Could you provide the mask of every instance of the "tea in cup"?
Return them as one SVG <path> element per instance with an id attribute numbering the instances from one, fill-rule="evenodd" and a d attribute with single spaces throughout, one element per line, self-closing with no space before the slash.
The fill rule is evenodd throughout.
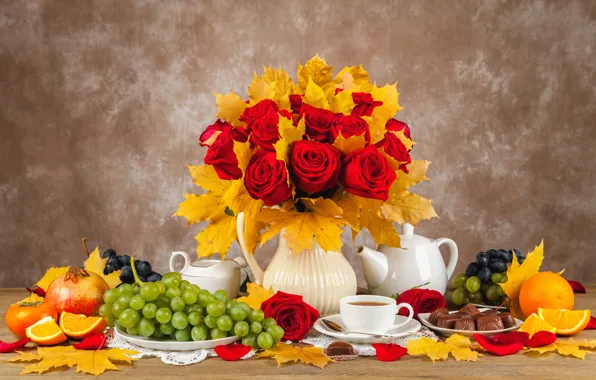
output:
<path id="1" fill-rule="evenodd" d="M 340 316 L 345 327 L 349 332 L 358 332 L 383 335 L 388 331 L 405 325 L 413 319 L 414 313 L 412 308 L 409 304 L 405 303 L 396 304 L 395 300 L 389 297 L 374 295 L 357 295 L 344 297 L 340 301 Z M 407 319 L 401 323 L 395 324 L 395 316 L 401 308 L 407 308 L 409 312 Z"/>

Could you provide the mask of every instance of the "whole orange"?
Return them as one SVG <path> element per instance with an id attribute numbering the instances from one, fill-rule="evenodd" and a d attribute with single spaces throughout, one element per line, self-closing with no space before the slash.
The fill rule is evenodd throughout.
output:
<path id="1" fill-rule="evenodd" d="M 559 309 L 573 309 L 574 303 L 574 295 L 573 290 L 567 281 L 561 275 L 551 272 L 540 272 L 524 282 L 520 290 L 519 301 L 522 312 L 527 316 L 537 312 L 538 308 Z"/>

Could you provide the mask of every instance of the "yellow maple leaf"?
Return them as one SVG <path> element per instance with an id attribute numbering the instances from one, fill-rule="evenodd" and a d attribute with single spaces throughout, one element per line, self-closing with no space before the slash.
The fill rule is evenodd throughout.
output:
<path id="1" fill-rule="evenodd" d="M 425 337 L 408 341 L 406 346 L 408 351 L 408 355 L 417 356 L 428 356 L 433 362 L 439 360 L 446 360 L 450 354 L 458 361 L 462 360 L 467 361 L 474 361 L 478 360 L 478 356 L 483 356 L 471 349 L 472 344 L 469 338 L 458 334 L 454 334 L 448 338 L 445 342 L 435 341 L 433 339 Z"/>
<path id="2" fill-rule="evenodd" d="M 249 101 L 251 106 L 265 99 L 273 99 L 275 94 L 276 82 L 271 83 L 267 83 L 267 81 L 261 77 L 254 73 L 252 82 L 248 89 Z"/>
<path id="3" fill-rule="evenodd" d="M 13 363 L 38 362 L 30 364 L 24 365 L 23 370 L 20 374 L 39 373 L 44 373 L 52 369 L 77 366 L 77 372 L 81 372 L 91 374 L 96 376 L 101 374 L 108 370 L 120 370 L 113 362 L 121 362 L 129 364 L 138 359 L 130 357 L 138 353 L 137 351 L 115 348 L 95 351 L 91 350 L 78 350 L 71 346 L 57 346 L 55 347 L 38 347 L 37 355 L 24 352 L 18 352 L 19 356 L 13 357 L 8 361 Z"/>
<path id="4" fill-rule="evenodd" d="M 507 282 L 500 284 L 503 290 L 511 300 L 510 309 L 515 318 L 524 319 L 526 317 L 521 310 L 519 302 L 519 293 L 524 282 L 531 277 L 539 272 L 540 267 L 544 258 L 543 245 L 543 240 L 532 252 L 530 252 L 527 256 L 524 262 L 520 264 L 517 259 L 516 255 L 513 254 L 512 263 L 507 270 Z"/>
<path id="5" fill-rule="evenodd" d="M 250 143 L 246 142 L 245 143 L 234 141 L 233 151 L 238 161 L 238 166 L 240 170 L 244 173 L 245 172 L 251 157 L 252 157 L 253 151 L 250 146 Z M 228 189 L 230 186 L 228 183 Z"/>
<path id="6" fill-rule="evenodd" d="M 366 92 L 370 92 L 373 86 L 370 82 L 369 75 L 362 65 L 357 65 L 359 66 L 345 67 L 335 76 L 334 83 L 337 85 L 339 85 L 346 82 L 345 78 L 345 74 L 349 74 L 352 79 L 353 85 L 358 87 L 359 91 Z M 337 87 L 340 88 L 345 88 L 343 87 Z"/>
<path id="7" fill-rule="evenodd" d="M 283 68 L 277 69 L 263 66 L 264 72 L 263 78 L 268 84 L 275 83 L 274 94 L 274 99 L 279 105 L 280 109 L 290 110 L 289 94 L 290 95 L 294 93 L 294 84 L 288 73 Z"/>
<path id="8" fill-rule="evenodd" d="M 332 80 L 332 67 L 328 65 L 324 59 L 320 58 L 318 54 L 312 58 L 303 66 L 299 62 L 297 76 L 299 89 L 304 93 L 306 92 L 309 81 L 309 79 L 312 79 L 313 83 L 322 89 L 327 98 L 335 92 L 335 86 Z"/>
<path id="9" fill-rule="evenodd" d="M 307 364 L 310 364 L 322 369 L 330 362 L 334 361 L 326 356 L 323 352 L 321 348 L 315 347 L 294 346 L 282 343 L 277 343 L 276 345 L 259 353 L 255 354 L 257 358 L 273 358 L 278 362 L 278 367 L 285 363 L 297 361 Z"/>
<path id="10" fill-rule="evenodd" d="M 244 122 L 240 121 L 239 117 L 243 112 L 249 105 L 245 103 L 245 101 L 232 91 L 228 94 L 224 95 L 213 93 L 216 98 L 216 105 L 218 109 L 216 116 L 221 119 L 229 122 L 234 126 L 239 126 L 244 124 Z"/>
<path id="11" fill-rule="evenodd" d="M 90 254 L 84 263 L 84 269 L 89 272 L 93 272 L 102 277 L 111 288 L 115 288 L 117 286 L 121 283 L 120 276 L 121 270 L 117 270 L 107 275 L 104 275 L 104 269 L 106 264 L 108 260 L 107 258 L 101 258 L 98 247 Z"/>
<path id="12" fill-rule="evenodd" d="M 274 291 L 270 288 L 268 290 L 259 285 L 255 283 L 249 282 L 247 285 L 247 296 L 240 297 L 236 300 L 239 302 L 243 302 L 247 304 L 254 309 L 260 309 L 262 303 L 274 295 Z"/>
<path id="13" fill-rule="evenodd" d="M 311 106 L 323 109 L 329 109 L 329 105 L 326 94 L 323 89 L 316 84 L 315 85 L 314 81 L 310 78 L 303 98 L 303 103 L 311 105 Z"/>
<path id="14" fill-rule="evenodd" d="M 292 143 L 301 139 L 305 132 L 305 121 L 303 117 L 295 128 L 292 121 L 280 116 L 278 125 L 279 129 L 280 138 L 274 145 L 277 159 L 286 162 Z M 290 179 L 288 175 L 288 184 Z"/>
<path id="15" fill-rule="evenodd" d="M 225 212 L 226 204 L 223 202 L 221 197 L 217 197 L 210 192 L 202 195 L 190 194 L 185 194 L 185 200 L 179 204 L 178 210 L 176 212 L 173 216 L 179 216 L 187 218 L 187 226 L 193 224 L 206 220 L 212 220 L 220 216 Z"/>
<path id="16" fill-rule="evenodd" d="M 49 286 L 53 280 L 59 277 L 68 271 L 70 267 L 66 266 L 67 267 L 52 267 L 47 270 L 43 276 L 35 285 L 44 290 L 47 290 Z"/>
<path id="17" fill-rule="evenodd" d="M 366 142 L 364 134 L 360 135 L 356 135 L 345 138 L 340 132 L 337 137 L 333 143 L 333 146 L 337 148 L 341 153 L 348 154 L 354 151 L 362 148 L 365 146 Z"/>
<path id="18" fill-rule="evenodd" d="M 236 217 L 228 215 L 224 212 L 218 216 L 211 219 L 211 223 L 198 234 L 195 238 L 198 242 L 197 251 L 198 257 L 206 257 L 214 254 L 219 253 L 222 259 L 224 259 L 232 243 L 236 237 Z"/>
<path id="19" fill-rule="evenodd" d="M 12 304 L 11 306 L 14 305 L 25 303 L 32 304 L 37 303 L 41 303 L 45 302 L 45 298 L 38 295 L 32 292 L 29 296 L 23 299 Z"/>
<path id="20" fill-rule="evenodd" d="M 348 225 L 346 220 L 338 218 L 341 214 L 341 210 L 332 199 L 316 198 L 318 199 L 300 199 L 310 212 L 286 211 L 274 209 L 263 209 L 257 219 L 270 225 L 269 229 L 261 235 L 261 244 L 269 240 L 284 230 L 284 236 L 288 242 L 289 249 L 295 254 L 307 249 L 312 249 L 313 239 L 326 251 L 341 252 L 342 244 L 340 238 L 343 226 Z"/>
<path id="21" fill-rule="evenodd" d="M 372 113 L 372 117 L 378 119 L 384 125 L 386 121 L 392 118 L 398 111 L 402 109 L 398 102 L 399 94 L 397 90 L 397 82 L 392 85 L 387 84 L 383 87 L 379 87 L 375 84 L 370 92 L 374 100 L 383 102 L 382 106 L 375 107 Z"/>
<path id="22" fill-rule="evenodd" d="M 361 116 L 361 118 L 365 120 L 369 126 L 370 135 L 371 137 L 371 143 L 377 143 L 385 137 L 386 129 L 385 125 L 387 121 L 376 116 L 373 113 L 373 116 Z M 375 107 L 378 108 L 380 107 Z"/>
<path id="23" fill-rule="evenodd" d="M 330 105 L 330 110 L 334 113 L 341 113 L 345 115 L 349 115 L 352 111 L 355 106 L 352 95 L 353 92 L 350 90 L 345 90 L 340 92 L 332 97 Z"/>
<path id="24" fill-rule="evenodd" d="M 584 359 L 586 354 L 596 351 L 596 340 L 578 340 L 570 339 L 566 340 L 558 339 L 557 341 L 549 345 L 540 347 L 529 348 L 523 351 L 523 353 L 536 354 L 540 355 L 551 352 L 555 352 L 563 356 L 572 356 L 580 359 Z"/>
<path id="25" fill-rule="evenodd" d="M 234 213 L 234 218 L 241 212 L 243 212 L 245 216 L 244 231 L 243 230 L 247 252 L 253 253 L 258 242 L 258 236 L 259 232 L 264 226 L 262 222 L 257 220 L 258 217 L 264 204 L 262 200 L 252 198 L 245 186 L 243 180 L 238 180 L 233 182 L 230 188 L 226 193 L 223 200 Z"/>
<path id="26" fill-rule="evenodd" d="M 188 166 L 191 175 L 193 179 L 193 183 L 201 187 L 206 190 L 213 192 L 214 195 L 221 195 L 229 188 L 231 184 L 231 180 L 224 180 L 220 179 L 212 165 L 199 165 L 197 166 Z"/>

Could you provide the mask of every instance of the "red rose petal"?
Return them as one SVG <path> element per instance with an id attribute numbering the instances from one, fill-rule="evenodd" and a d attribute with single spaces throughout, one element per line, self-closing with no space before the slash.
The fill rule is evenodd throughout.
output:
<path id="1" fill-rule="evenodd" d="M 235 361 L 241 358 L 250 352 L 252 348 L 251 346 L 247 346 L 239 343 L 233 343 L 229 345 L 220 345 L 215 347 L 214 349 L 218 356 L 224 360 L 229 361 Z"/>
<path id="2" fill-rule="evenodd" d="M 539 331 L 532 336 L 527 343 L 526 346 L 533 348 L 534 347 L 539 347 L 548 345 L 554 343 L 556 340 L 556 334 L 548 331 Z"/>
<path id="3" fill-rule="evenodd" d="M 586 330 L 591 330 L 596 329 L 596 318 L 593 316 L 591 316 L 588 325 L 583 329 Z"/>
<path id="4" fill-rule="evenodd" d="M 45 297 L 46 295 L 46 294 L 45 290 L 41 288 L 36 285 L 35 285 L 30 288 L 25 288 L 31 293 L 33 293 L 41 297 Z"/>
<path id="5" fill-rule="evenodd" d="M 403 356 L 407 354 L 407 348 L 401 346 L 396 344 L 391 343 L 387 344 L 377 343 L 371 344 L 375 349 L 378 360 L 388 362 L 397 360 Z"/>
<path id="6" fill-rule="evenodd" d="M 99 350 L 105 346 L 106 340 L 106 334 L 94 334 L 85 338 L 77 344 L 73 345 L 74 348 L 81 350 Z"/>
<path id="7" fill-rule="evenodd" d="M 485 349 L 489 352 L 497 355 L 502 356 L 511 355 L 516 353 L 523 349 L 524 345 L 519 341 L 508 343 L 503 343 L 497 339 L 477 334 L 474 334 L 474 339 Z"/>
<path id="8" fill-rule="evenodd" d="M 519 342 L 526 346 L 527 346 L 530 339 L 528 333 L 519 331 L 517 332 L 512 332 L 501 334 L 497 334 L 492 338 L 504 344 L 508 344 L 516 342 Z"/>
<path id="9" fill-rule="evenodd" d="M 7 343 L 0 340 L 0 353 L 11 353 L 27 344 L 31 339 L 30 338 L 26 338 L 14 342 L 12 343 Z"/>
<path id="10" fill-rule="evenodd" d="M 567 280 L 569 284 L 570 284 L 572 288 L 574 293 L 586 293 L 586 289 L 583 284 L 582 284 L 579 282 L 571 280 Z"/>

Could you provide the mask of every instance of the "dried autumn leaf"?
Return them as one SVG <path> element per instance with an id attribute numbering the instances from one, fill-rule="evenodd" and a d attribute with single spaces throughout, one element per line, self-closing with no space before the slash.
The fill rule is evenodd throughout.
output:
<path id="1" fill-rule="evenodd" d="M 257 219 L 262 209 L 264 202 L 260 200 L 252 198 L 245 186 L 243 180 L 238 180 L 233 182 L 230 188 L 226 193 L 223 200 L 234 213 L 235 217 L 241 212 L 244 212 L 245 221 L 244 226 L 245 230 L 243 232 L 247 251 L 253 253 L 257 244 L 259 231 L 264 228 L 264 224 Z"/>
<path id="2" fill-rule="evenodd" d="M 103 373 L 107 370 L 120 370 L 113 362 L 123 362 L 129 364 L 138 359 L 130 357 L 139 353 L 135 351 L 116 348 L 106 350 L 90 351 L 78 350 L 71 346 L 58 346 L 56 347 L 39 347 L 36 355 L 28 353 L 19 352 L 20 355 L 10 359 L 9 362 L 17 363 L 38 361 L 38 363 L 29 364 L 24 366 L 23 371 L 19 374 L 38 373 L 43 373 L 56 368 L 77 366 L 77 372 L 83 372 L 97 376 Z"/>
<path id="3" fill-rule="evenodd" d="M 249 163 L 251 157 L 253 153 L 253 150 L 248 142 L 244 143 L 236 141 L 234 141 L 233 151 L 238 161 L 238 166 L 240 170 L 244 173 Z M 229 184 L 228 187 L 229 189 Z"/>
<path id="4" fill-rule="evenodd" d="M 450 354 L 458 361 L 462 360 L 467 361 L 476 361 L 481 354 L 472 350 L 471 348 L 472 344 L 469 338 L 458 334 L 454 334 L 448 338 L 445 342 L 435 341 L 433 339 L 424 337 L 414 340 L 407 341 L 407 346 L 408 354 L 414 356 L 428 356 L 433 362 L 437 360 L 446 360 Z"/>
<path id="5" fill-rule="evenodd" d="M 251 84 L 248 89 L 249 101 L 251 106 L 265 99 L 274 99 L 276 83 L 267 83 L 267 81 L 261 77 L 254 73 L 253 80 Z"/>
<path id="6" fill-rule="evenodd" d="M 195 238 L 198 242 L 197 251 L 198 257 L 206 257 L 218 253 L 224 259 L 232 243 L 235 239 L 237 235 L 236 230 L 236 217 L 228 215 L 224 212 L 218 216 L 211 219 L 211 223 L 198 234 Z"/>
<path id="7" fill-rule="evenodd" d="M 35 285 L 47 291 L 49 286 L 52 281 L 67 272 L 70 267 L 66 266 L 67 267 L 52 267 L 48 269 L 44 275 Z"/>
<path id="8" fill-rule="evenodd" d="M 355 86 L 358 86 L 359 91 L 365 92 L 369 92 L 374 86 L 370 83 L 369 75 L 362 65 L 357 65 L 359 66 L 345 67 L 335 76 L 334 83 L 337 85 L 347 82 L 345 80 L 345 73 L 350 74 L 350 75 Z M 337 88 L 343 88 L 342 86 Z"/>
<path id="9" fill-rule="evenodd" d="M 313 238 L 321 247 L 324 251 L 330 251 L 341 252 L 341 244 L 340 236 L 342 231 L 341 227 L 349 224 L 346 220 L 338 218 L 341 214 L 341 210 L 332 199 L 317 198 L 317 199 L 302 200 L 306 207 L 312 206 L 311 212 L 285 211 L 273 209 L 263 209 L 259 215 L 258 220 L 270 224 L 270 229 L 261 235 L 261 244 L 269 240 L 284 230 L 284 236 L 288 241 L 288 245 L 293 254 L 312 248 Z"/>
<path id="10" fill-rule="evenodd" d="M 361 118 L 365 120 L 369 126 L 370 135 L 371 137 L 371 143 L 376 144 L 384 138 L 387 131 L 385 125 L 387 120 L 382 119 L 377 116 L 361 116 Z M 380 108 L 379 106 L 374 109 Z"/>
<path id="11" fill-rule="evenodd" d="M 274 346 L 261 352 L 256 354 L 256 358 L 273 358 L 278 362 L 278 367 L 285 363 L 297 361 L 307 364 L 311 364 L 321 369 L 325 367 L 329 362 L 333 362 L 333 360 L 326 356 L 323 352 L 321 348 L 315 347 L 300 347 L 279 343 Z"/>
<path id="12" fill-rule="evenodd" d="M 352 111 L 355 106 L 355 104 L 353 100 L 352 91 L 345 90 L 340 92 L 334 96 L 331 100 L 330 106 L 330 110 L 335 113 L 341 113 L 345 115 L 349 115 Z"/>
<path id="13" fill-rule="evenodd" d="M 206 190 L 211 192 L 215 195 L 221 195 L 229 188 L 231 184 L 231 180 L 224 180 L 220 179 L 212 165 L 200 165 L 198 166 L 188 166 L 191 175 L 193 179 L 193 183 L 201 187 Z"/>
<path id="14" fill-rule="evenodd" d="M 240 121 L 239 117 L 242 113 L 249 105 L 245 103 L 245 101 L 232 91 L 229 94 L 223 95 L 215 93 L 214 94 L 216 98 L 216 105 L 218 109 L 216 116 L 221 119 L 229 122 L 234 126 L 239 126 L 244 124 L 244 122 Z"/>
<path id="15" fill-rule="evenodd" d="M 114 271 L 107 275 L 104 275 L 104 269 L 108 259 L 101 259 L 98 246 L 87 258 L 84 263 L 84 269 L 87 271 L 93 272 L 102 277 L 111 288 L 115 288 L 117 286 L 121 283 L 120 276 L 121 269 Z"/>
<path id="16" fill-rule="evenodd" d="M 395 115 L 398 111 L 402 109 L 398 102 L 399 94 L 397 90 L 397 82 L 392 85 L 386 84 L 385 86 L 379 87 L 375 84 L 370 92 L 374 100 L 383 102 L 382 106 L 375 107 L 372 114 L 372 118 L 377 118 L 384 123 Z"/>
<path id="17" fill-rule="evenodd" d="M 280 109 L 290 110 L 289 94 L 290 95 L 294 93 L 294 84 L 288 73 L 283 68 L 277 69 L 263 66 L 264 70 L 264 74 L 262 77 L 268 84 L 275 83 L 274 99 L 279 105 Z"/>
<path id="18" fill-rule="evenodd" d="M 185 194 L 185 200 L 179 204 L 178 209 L 173 216 L 179 216 L 187 218 L 187 226 L 196 223 L 207 220 L 212 220 L 219 217 L 225 210 L 226 205 L 221 198 L 216 196 L 211 192 L 202 195 L 190 194 Z"/>
<path id="19" fill-rule="evenodd" d="M 341 153 L 348 154 L 354 151 L 362 148 L 365 146 L 366 142 L 364 134 L 360 135 L 356 135 L 346 138 L 340 133 L 337 137 L 333 143 L 333 146 L 337 148 Z"/>
<path id="20" fill-rule="evenodd" d="M 29 304 L 33 304 L 41 302 L 45 302 L 45 298 L 38 295 L 34 293 L 31 293 L 29 296 L 19 301 L 12 304 L 11 306 L 14 305 L 25 303 Z"/>
<path id="21" fill-rule="evenodd" d="M 321 58 L 317 55 L 311 59 L 303 66 L 299 62 L 297 76 L 299 89 L 305 93 L 310 79 L 311 79 L 313 83 L 322 89 L 328 95 L 333 95 L 335 86 L 332 80 L 332 67 L 328 65 L 324 59 Z"/>
<path id="22" fill-rule="evenodd" d="M 539 355 L 551 352 L 555 352 L 563 356 L 572 356 L 580 359 L 584 359 L 586 354 L 596 350 L 596 340 L 576 340 L 571 339 L 567 340 L 558 340 L 550 345 L 531 348 L 523 351 L 523 353 L 535 353 Z"/>
<path id="23" fill-rule="evenodd" d="M 293 142 L 301 140 L 306 128 L 304 118 L 301 119 L 296 127 L 293 124 L 291 120 L 281 117 L 278 124 L 280 138 L 274 145 L 277 159 L 286 162 Z M 288 183 L 290 180 L 290 176 L 288 176 Z"/>
<path id="24" fill-rule="evenodd" d="M 327 100 L 327 97 L 323 89 L 313 82 L 313 81 L 310 77 L 303 99 L 303 103 L 308 104 L 314 107 L 324 109 L 329 109 L 329 104 Z"/>
<path id="25" fill-rule="evenodd" d="M 270 288 L 268 290 L 259 285 L 255 283 L 247 283 L 247 296 L 240 297 L 236 300 L 239 302 L 243 302 L 247 304 L 254 309 L 260 309 L 262 303 L 274 295 L 274 291 Z"/>
<path id="26" fill-rule="evenodd" d="M 507 281 L 501 285 L 503 290 L 511 300 L 510 309 L 514 317 L 521 319 L 525 319 L 525 316 L 521 310 L 519 302 L 519 294 L 522 286 L 525 281 L 539 272 L 540 267 L 544 258 L 543 248 L 543 240 L 533 251 L 528 254 L 525 261 L 520 265 L 515 254 L 514 256 L 513 254 L 512 263 L 507 270 Z"/>

